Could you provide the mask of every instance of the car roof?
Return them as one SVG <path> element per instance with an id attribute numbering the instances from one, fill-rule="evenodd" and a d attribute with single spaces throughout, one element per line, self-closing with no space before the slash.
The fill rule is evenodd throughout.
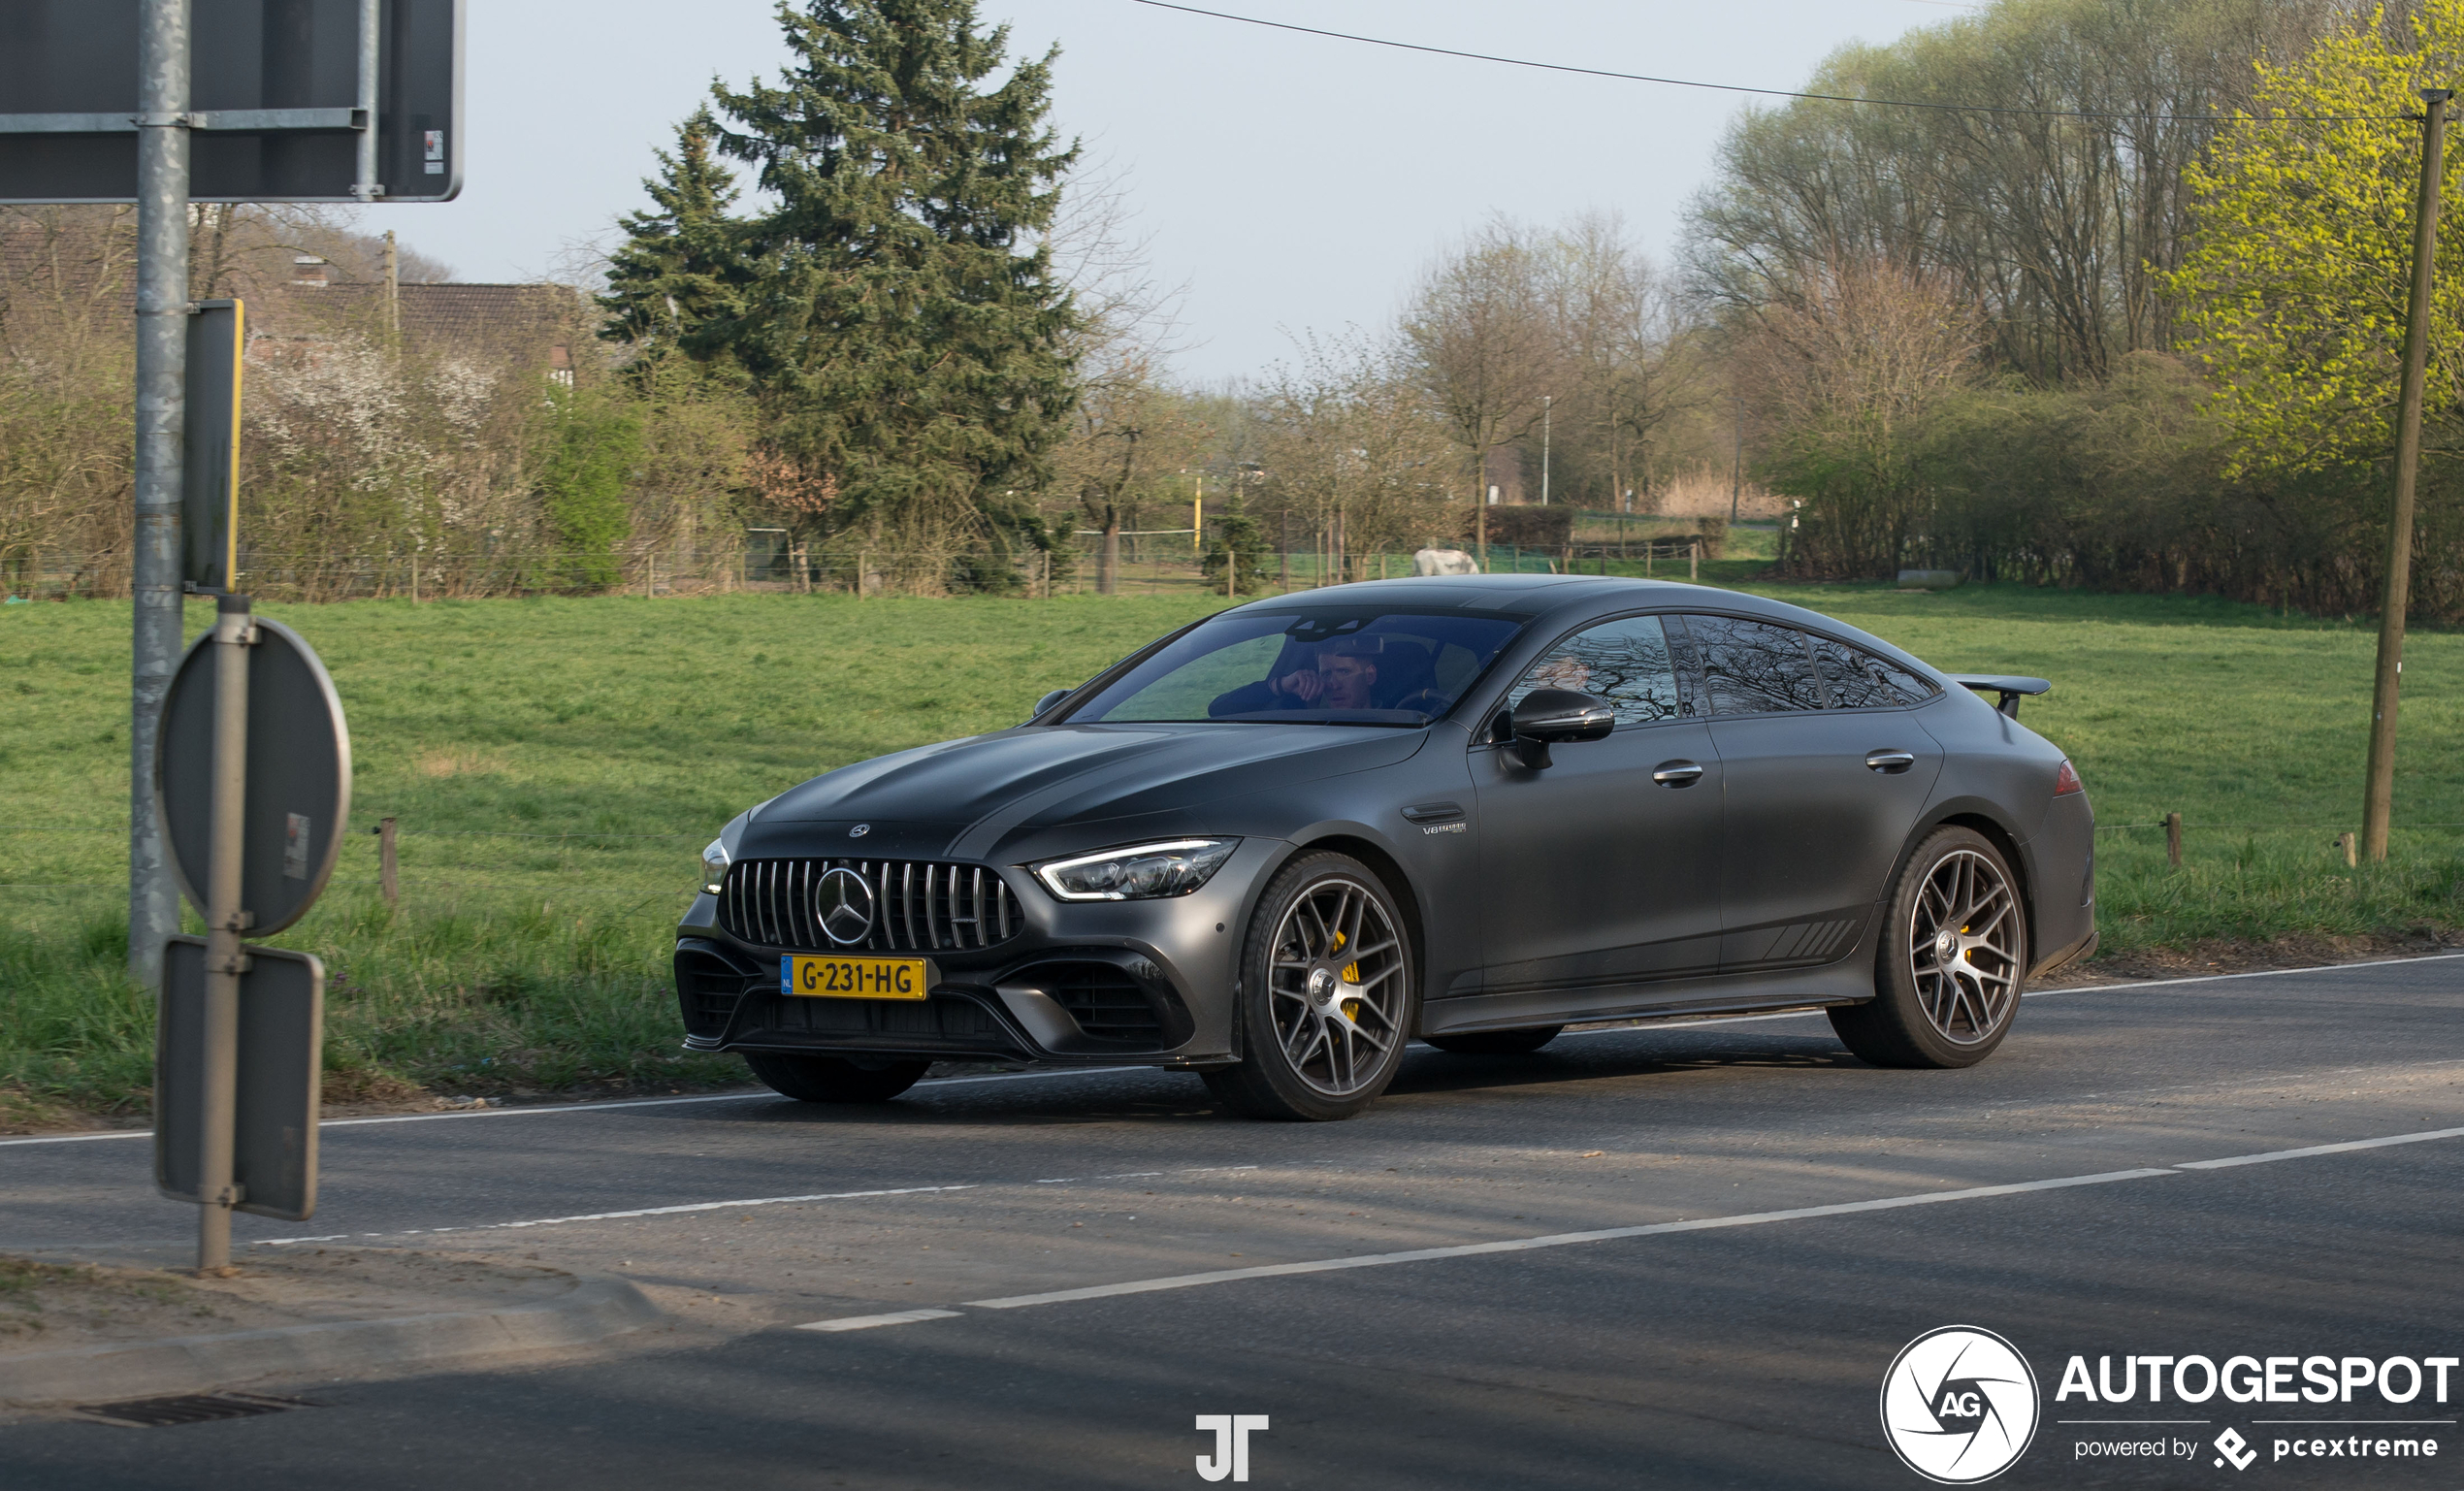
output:
<path id="1" fill-rule="evenodd" d="M 1327 604 L 1469 609 L 1534 618 L 1634 607 L 1696 609 L 1766 618 L 1776 623 L 1818 630 L 1868 648 L 1943 680 L 1938 670 L 1896 645 L 1853 626 L 1808 608 L 1736 591 L 1684 582 L 1581 575 L 1482 574 L 1363 581 L 1267 598 L 1238 608 L 1246 612 L 1301 611 Z"/>
<path id="2" fill-rule="evenodd" d="M 1252 602 L 1242 609 L 1299 610 L 1324 604 L 1375 604 L 1488 610 L 1507 614 L 1536 616 L 1626 592 L 1648 598 L 1639 604 L 1677 599 L 1680 593 L 1716 594 L 1702 587 L 1661 581 L 1575 575 L 1481 574 L 1365 581 L 1303 591 Z"/>

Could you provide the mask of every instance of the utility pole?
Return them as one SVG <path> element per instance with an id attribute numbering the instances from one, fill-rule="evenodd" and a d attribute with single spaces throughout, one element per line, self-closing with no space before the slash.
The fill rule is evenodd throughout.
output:
<path id="1" fill-rule="evenodd" d="M 1733 432 L 1734 436 L 1731 526 L 1738 521 L 1741 485 L 1741 397 L 1733 397 Z"/>
<path id="2" fill-rule="evenodd" d="M 1486 446 L 1475 448 L 1473 463 L 1473 499 L 1475 508 L 1475 562 L 1479 572 L 1486 573 L 1488 568 L 1486 507 L 1491 500 L 1489 486 L 1486 480 Z"/>
<path id="3" fill-rule="evenodd" d="M 1543 396 L 1543 464 L 1542 505 L 1548 505 L 1550 499 L 1550 462 L 1553 396 Z"/>
<path id="4" fill-rule="evenodd" d="M 383 237 L 383 265 L 386 329 L 388 337 L 398 352 L 401 330 L 399 295 L 400 280 L 399 256 L 395 231 L 388 228 Z"/>
<path id="5" fill-rule="evenodd" d="M 2424 103 L 2422 159 L 2396 433 L 2388 553 L 2381 618 L 2365 793 L 2362 852 L 2372 861 L 2383 861 L 2387 857 L 2405 620 L 2408 605 L 2416 475 L 2420 445 L 2428 324 L 2432 311 L 2437 227 L 2442 196 L 2444 134 L 2450 89 L 2422 89 Z"/>
<path id="6" fill-rule="evenodd" d="M 144 0 L 139 18 L 138 270 L 132 583 L 133 633 L 128 961 L 131 976 L 148 989 L 159 989 L 165 940 L 179 930 L 179 903 L 151 786 L 160 705 L 180 657 L 183 628 L 180 509 L 185 408 L 185 351 L 189 309 L 190 9 L 188 0 Z"/>

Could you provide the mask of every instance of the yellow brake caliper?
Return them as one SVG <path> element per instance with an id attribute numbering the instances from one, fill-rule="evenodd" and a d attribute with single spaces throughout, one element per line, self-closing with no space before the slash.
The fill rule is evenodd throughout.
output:
<path id="1" fill-rule="evenodd" d="M 1341 971 L 1340 977 L 1345 984 L 1357 986 L 1360 981 L 1358 962 L 1354 961 L 1345 966 Z M 1359 998 L 1346 998 L 1340 1003 L 1345 1017 L 1356 1021 L 1362 1002 Z M 1333 932 L 1333 949 L 1340 952 L 1347 940 L 1345 934 L 1339 930 Z"/>

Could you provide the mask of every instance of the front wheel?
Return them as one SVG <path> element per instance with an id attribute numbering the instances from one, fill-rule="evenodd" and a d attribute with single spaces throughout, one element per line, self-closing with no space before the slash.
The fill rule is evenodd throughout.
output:
<path id="1" fill-rule="evenodd" d="M 1877 1066 L 1957 1068 L 1980 1062 L 2002 1042 L 2017 1013 L 2027 957 L 2027 914 L 2007 862 L 1991 841 L 1967 827 L 1946 827 L 1924 839 L 1902 872 L 1889 905 L 1873 1001 L 1829 1011 L 1833 1028 L 1854 1054 Z"/>
<path id="2" fill-rule="evenodd" d="M 930 1064 L 925 1061 L 895 1061 L 865 1065 L 844 1057 L 756 1051 L 743 1053 L 748 1066 L 757 1078 L 783 1096 L 804 1102 L 840 1104 L 884 1102 L 900 1095 L 924 1076 Z"/>
<path id="3" fill-rule="evenodd" d="M 1383 883 L 1363 864 L 1338 853 L 1307 855 L 1278 874 L 1262 896 L 1244 947 L 1239 1019 L 1246 1056 L 1238 1065 L 1205 1072 L 1210 1091 L 1229 1110 L 1252 1118 L 1306 1120 L 1343 1119 L 1363 1111 L 1388 1086 L 1400 1064 L 1415 1010 L 1414 973 L 1399 912 Z"/>

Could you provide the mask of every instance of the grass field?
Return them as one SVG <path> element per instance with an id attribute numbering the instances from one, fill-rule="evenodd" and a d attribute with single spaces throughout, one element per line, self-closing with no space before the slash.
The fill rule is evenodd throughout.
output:
<path id="1" fill-rule="evenodd" d="M 332 667 L 351 717 L 357 783 L 352 836 L 334 889 L 305 923 L 275 940 L 326 957 L 333 1098 L 687 1086 L 741 1079 L 735 1059 L 681 1056 L 665 967 L 668 929 L 686 898 L 695 851 L 735 811 L 817 772 L 885 751 L 1014 724 L 1045 689 L 1077 681 L 1156 632 L 1222 603 L 1214 598 L 901 600 L 742 595 L 690 600 L 594 599 L 264 608 L 308 635 Z M 2097 805 L 2106 951 L 2299 933 L 2349 935 L 2464 921 L 2464 768 L 2452 747 L 2464 708 L 2464 636 L 2417 634 L 2409 650 L 2396 855 L 2387 865 L 2348 871 L 2328 844 L 2357 821 L 2373 632 L 2195 599 L 2104 597 L 1990 586 L 1936 596 L 1824 585 L 1766 590 L 1891 638 L 1946 668 L 2042 673 L 2058 685 L 2026 718 L 2074 756 Z M 151 1006 L 123 981 L 127 606 L 73 602 L 0 608 L 0 1120 L 39 1118 L 50 1109 L 141 1110 L 148 1078 Z M 403 907 L 390 914 L 375 894 L 374 823 L 387 815 L 402 825 Z M 2178 809 L 2188 823 L 2187 864 L 2169 869 L 2156 821 Z"/>

